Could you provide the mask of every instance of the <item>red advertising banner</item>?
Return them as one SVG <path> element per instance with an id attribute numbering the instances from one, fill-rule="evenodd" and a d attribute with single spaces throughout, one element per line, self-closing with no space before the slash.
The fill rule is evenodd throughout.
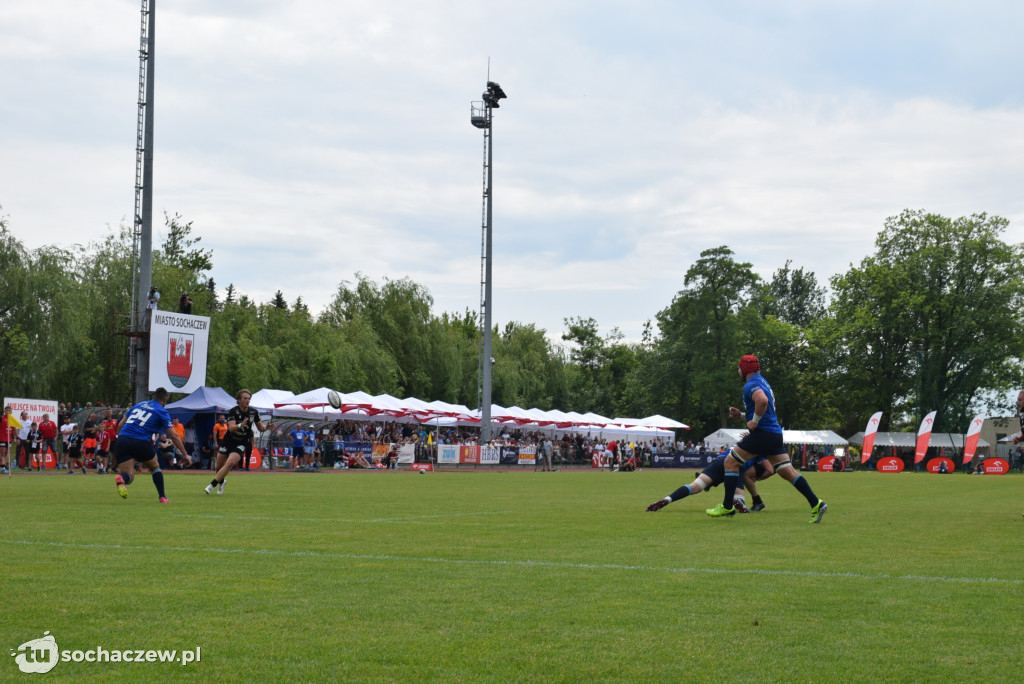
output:
<path id="1" fill-rule="evenodd" d="M 879 459 L 876 465 L 876 469 L 880 472 L 889 473 L 898 473 L 904 471 L 904 464 L 901 458 L 891 456 Z"/>
<path id="2" fill-rule="evenodd" d="M 963 464 L 966 464 L 973 460 L 976 450 L 984 420 L 983 414 L 978 414 L 972 421 L 965 440 L 965 446 L 963 454 Z"/>
<path id="3" fill-rule="evenodd" d="M 955 472 L 956 467 L 953 461 L 948 458 L 942 457 L 940 458 L 934 458 L 928 462 L 926 468 L 928 472 L 935 473 L 940 473 L 942 472 L 951 473 Z M 943 472 L 943 466 L 945 466 L 945 470 Z"/>
<path id="4" fill-rule="evenodd" d="M 249 467 L 252 471 L 253 469 L 257 470 L 260 469 L 262 465 L 263 457 L 259 449 L 254 447 L 249 457 Z"/>
<path id="5" fill-rule="evenodd" d="M 47 449 L 45 455 L 33 454 L 31 458 L 30 465 L 31 468 L 36 468 L 41 467 L 47 469 L 55 469 L 57 464 L 56 459 L 51 450 Z"/>
<path id="6" fill-rule="evenodd" d="M 414 463 L 410 465 L 411 470 L 416 471 L 433 471 L 433 464 L 429 463 Z"/>
<path id="7" fill-rule="evenodd" d="M 870 459 L 879 425 L 883 412 L 876 412 L 869 420 L 865 429 L 865 433 L 861 456 L 861 463 L 865 463 Z"/>
<path id="8" fill-rule="evenodd" d="M 915 458 L 914 464 L 920 463 L 926 454 L 930 441 L 934 421 L 937 411 L 932 411 L 924 417 L 919 430 L 916 443 Z"/>
<path id="9" fill-rule="evenodd" d="M 480 447 L 477 445 L 461 445 L 459 448 L 459 464 L 469 464 L 478 465 L 480 462 Z"/>
<path id="10" fill-rule="evenodd" d="M 1010 471 L 1009 464 L 1006 460 L 999 458 L 990 458 L 983 461 L 983 469 L 985 474 L 996 474 L 1001 475 L 1006 474 Z"/>
<path id="11" fill-rule="evenodd" d="M 820 472 L 831 472 L 835 470 L 842 470 L 841 466 L 836 468 L 836 456 L 827 456 L 820 459 L 817 464 L 817 470 Z"/>

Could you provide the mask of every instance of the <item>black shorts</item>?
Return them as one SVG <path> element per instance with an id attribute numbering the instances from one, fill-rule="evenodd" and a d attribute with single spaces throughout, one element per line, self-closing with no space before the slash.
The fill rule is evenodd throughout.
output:
<path id="1" fill-rule="evenodd" d="M 128 438 L 122 438 L 117 441 L 114 452 L 118 466 L 119 464 L 132 460 L 144 463 L 156 458 L 156 453 L 152 444 L 149 440 Z"/>
<path id="2" fill-rule="evenodd" d="M 77 460 L 81 458 L 81 448 L 78 446 L 68 446 L 67 449 L 67 454 L 69 458 Z"/>
<path id="3" fill-rule="evenodd" d="M 304 447 L 292 447 L 292 455 L 297 458 L 301 458 L 305 455 L 305 451 Z"/>
<path id="4" fill-rule="evenodd" d="M 782 433 L 767 432 L 762 430 L 755 429 L 748 434 L 736 444 L 737 447 L 755 456 L 759 456 L 768 457 L 787 453 L 783 443 L 783 437 Z"/>
<path id="5" fill-rule="evenodd" d="M 252 444 L 240 443 L 232 441 L 225 441 L 221 443 L 218 451 L 222 454 L 227 455 L 231 453 L 237 453 L 244 458 L 248 458 L 250 456 L 252 449 Z"/>

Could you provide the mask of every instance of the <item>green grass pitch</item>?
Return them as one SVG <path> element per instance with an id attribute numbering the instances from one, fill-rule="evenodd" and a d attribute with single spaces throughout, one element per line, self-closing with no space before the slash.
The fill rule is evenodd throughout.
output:
<path id="1" fill-rule="evenodd" d="M 171 473 L 166 478 L 170 505 L 159 505 L 149 475 L 140 475 L 122 501 L 110 476 L 56 474 L 0 478 L 0 556 L 4 570 L 0 631 L 8 658 L 0 666 L 0 681 L 36 681 L 19 670 L 13 655 L 19 645 L 50 633 L 62 652 L 123 649 L 202 650 L 199 663 L 60 663 L 37 681 L 358 682 L 1009 682 L 1024 679 L 1024 477 L 855 473 L 808 473 L 809 482 L 831 507 L 820 525 L 808 524 L 808 505 L 790 485 L 776 477 L 762 483 L 766 512 L 713 520 L 702 511 L 721 500 L 720 487 L 648 514 L 645 506 L 691 480 L 695 471 L 648 470 L 640 472 L 380 472 L 236 474 L 228 478 L 225 496 L 204 494 L 209 475 Z"/>

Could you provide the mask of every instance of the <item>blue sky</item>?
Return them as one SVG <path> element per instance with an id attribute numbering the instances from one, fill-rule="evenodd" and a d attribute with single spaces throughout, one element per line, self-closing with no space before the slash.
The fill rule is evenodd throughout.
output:
<path id="1" fill-rule="evenodd" d="M 489 68 L 509 95 L 495 117 L 494 321 L 535 322 L 557 338 L 569 316 L 594 317 L 604 333 L 617 326 L 630 338 L 671 301 L 700 250 L 726 244 L 766 278 L 789 259 L 825 280 L 868 255 L 885 218 L 915 207 L 955 217 L 984 211 L 1011 219 L 1008 241 L 1024 242 L 1024 48 L 1018 36 L 1024 5 L 1010 2 L 582 2 L 375 2 L 158 0 L 154 209 L 183 215 L 214 254 L 214 278 L 264 302 L 280 289 L 290 302 L 300 296 L 317 312 L 358 271 L 374 279 L 409 277 L 432 291 L 436 313 L 478 308 L 483 135 L 469 124 L 469 102 L 480 98 Z M 12 232 L 29 247 L 94 241 L 132 216 L 139 8 L 137 0 L 8 0 L 0 8 L 0 201 Z"/>

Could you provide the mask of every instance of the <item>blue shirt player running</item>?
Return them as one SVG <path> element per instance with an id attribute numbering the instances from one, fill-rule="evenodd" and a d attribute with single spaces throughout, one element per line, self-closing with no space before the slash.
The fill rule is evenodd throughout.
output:
<path id="1" fill-rule="evenodd" d="M 173 427 L 170 416 L 164 407 L 169 399 L 169 392 L 163 388 L 159 388 L 152 393 L 152 399 L 138 403 L 126 412 L 118 425 L 119 435 L 114 447 L 114 453 L 117 464 L 117 474 L 115 480 L 118 493 L 122 498 L 127 498 L 127 488 L 134 480 L 135 462 L 140 462 L 151 472 L 154 485 L 157 490 L 160 503 L 168 503 L 165 493 L 163 476 L 153 446 L 152 437 L 154 433 L 164 432 L 184 458 L 186 464 L 191 464 L 191 460 L 181 439 Z"/>
<path id="2" fill-rule="evenodd" d="M 745 412 L 741 412 L 738 408 L 730 407 L 730 417 L 735 418 L 745 417 L 748 433 L 734 446 L 725 460 L 724 495 L 723 503 L 706 511 L 711 517 L 735 516 L 734 497 L 740 478 L 740 469 L 750 460 L 757 457 L 766 457 L 779 475 L 791 483 L 807 500 L 811 508 L 810 523 L 819 523 L 827 509 L 827 504 L 815 495 L 806 479 L 793 467 L 783 444 L 783 432 L 775 414 L 775 399 L 769 384 L 760 374 L 760 365 L 756 356 L 745 355 L 738 362 L 739 375 L 745 382 L 743 395 Z"/>

